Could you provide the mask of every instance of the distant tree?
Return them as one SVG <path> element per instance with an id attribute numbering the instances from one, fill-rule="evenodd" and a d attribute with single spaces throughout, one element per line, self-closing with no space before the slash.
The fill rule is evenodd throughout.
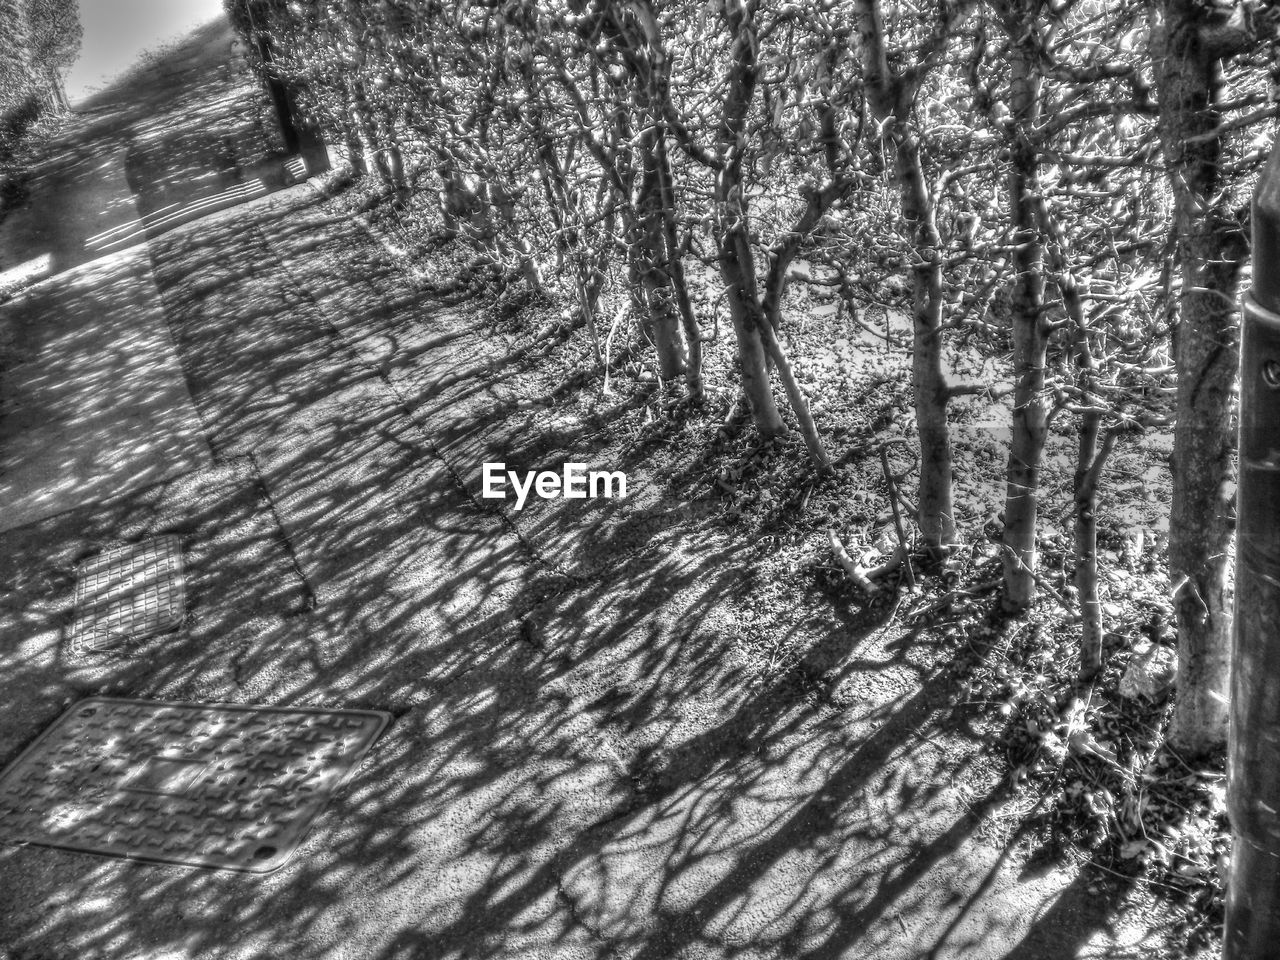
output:
<path id="1" fill-rule="evenodd" d="M 32 32 L 24 0 L 0 0 L 0 109 L 7 113 L 31 93 L 31 78 L 34 64 Z"/>
<path id="2" fill-rule="evenodd" d="M 43 72 L 43 76 L 33 79 L 44 83 L 47 94 L 58 107 L 65 109 L 67 105 L 63 78 L 78 56 L 81 47 L 83 31 L 79 16 L 76 0 L 27 0 L 27 13 L 29 22 L 32 63 L 35 70 Z"/>
<path id="3" fill-rule="evenodd" d="M 31 128 L 44 116 L 65 112 L 67 105 L 63 76 L 78 54 L 82 33 L 75 0 L 0 0 L 0 178 L 7 182 L 20 165 L 19 154 Z"/>

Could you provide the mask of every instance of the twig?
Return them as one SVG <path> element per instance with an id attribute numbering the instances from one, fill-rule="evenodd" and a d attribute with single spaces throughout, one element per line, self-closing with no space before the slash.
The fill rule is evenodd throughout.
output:
<path id="1" fill-rule="evenodd" d="M 971 585 L 966 588 L 957 588 L 950 590 L 936 601 L 918 610 L 909 611 L 906 618 L 911 621 L 916 621 L 947 608 L 960 597 L 975 597 L 998 587 L 1002 582 L 1001 578 L 996 578 Z"/>
<path id="2" fill-rule="evenodd" d="M 918 522 L 919 515 L 916 506 L 910 502 L 902 491 L 899 485 L 919 464 L 919 455 L 916 453 L 916 462 L 900 473 L 896 474 L 891 473 L 888 466 L 887 451 L 890 446 L 900 445 L 910 450 L 904 438 L 894 438 L 883 442 L 880 447 L 881 459 L 886 478 L 889 482 L 891 500 L 898 504 L 913 522 Z"/>
<path id="3" fill-rule="evenodd" d="M 1070 612 L 1074 605 L 1068 600 L 1048 582 L 1046 578 L 1036 574 L 1034 578 L 1037 584 L 1049 594 L 1053 599 L 1057 601 L 1064 611 Z"/>
<path id="4" fill-rule="evenodd" d="M 883 472 L 890 494 L 890 500 L 899 547 L 908 557 L 905 561 L 905 571 L 908 588 L 914 590 L 916 585 L 912 568 L 909 558 L 909 548 L 898 502 L 898 496 L 896 480 L 890 469 L 888 460 L 887 447 L 882 445 L 880 451 Z"/>

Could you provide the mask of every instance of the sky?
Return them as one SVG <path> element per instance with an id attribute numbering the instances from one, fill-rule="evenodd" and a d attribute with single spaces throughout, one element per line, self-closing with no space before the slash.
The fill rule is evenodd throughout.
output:
<path id="1" fill-rule="evenodd" d="M 142 52 L 183 36 L 194 28 L 222 14 L 222 0 L 79 0 L 80 16 L 84 31 L 82 52 L 67 81 L 67 96 L 74 102 L 126 70 Z"/>

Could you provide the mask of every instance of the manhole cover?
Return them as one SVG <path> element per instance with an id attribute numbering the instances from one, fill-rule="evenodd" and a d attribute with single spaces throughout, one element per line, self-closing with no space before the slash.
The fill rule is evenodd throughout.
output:
<path id="1" fill-rule="evenodd" d="M 267 873 L 280 867 L 290 856 L 329 797 L 352 770 L 391 718 L 381 711 L 294 709 L 89 698 L 70 708 L 0 776 L 0 839 L 137 859 Z"/>
<path id="2" fill-rule="evenodd" d="M 74 650 L 101 650 L 112 642 L 127 638 L 143 638 L 177 627 L 183 619 L 184 583 L 179 537 L 170 535 L 135 544 L 112 548 L 79 564 L 75 597 L 75 615 L 71 630 L 71 642 Z"/>

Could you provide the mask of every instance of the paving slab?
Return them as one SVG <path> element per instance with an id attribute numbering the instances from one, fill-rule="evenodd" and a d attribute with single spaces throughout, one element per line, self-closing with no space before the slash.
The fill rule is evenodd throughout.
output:
<path id="1" fill-rule="evenodd" d="M 116 496 L 213 463 L 176 356 L 145 252 L 134 250 L 78 267 L 46 280 L 0 306 L 0 324 L 7 328 L 9 347 L 0 377 L 4 400 L 0 431 L 0 530 L 13 529 L 85 504 Z"/>

